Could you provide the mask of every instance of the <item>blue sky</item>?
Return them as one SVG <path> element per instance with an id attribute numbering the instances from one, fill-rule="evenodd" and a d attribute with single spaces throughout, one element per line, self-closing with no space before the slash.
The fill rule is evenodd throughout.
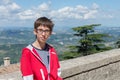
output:
<path id="1" fill-rule="evenodd" d="M 84 25 L 93 24 L 101 24 L 104 26 L 109 26 L 107 27 L 115 26 L 120 27 L 120 4 L 119 6 L 120 0 L 1 0 L 0 3 L 0 27 L 10 27 L 14 26 L 19 27 L 33 27 L 33 24 L 34 22 L 38 17 L 45 16 L 52 19 L 54 21 L 55 25 L 55 26 L 62 27 L 66 26 L 67 27 L 72 27 Z"/>

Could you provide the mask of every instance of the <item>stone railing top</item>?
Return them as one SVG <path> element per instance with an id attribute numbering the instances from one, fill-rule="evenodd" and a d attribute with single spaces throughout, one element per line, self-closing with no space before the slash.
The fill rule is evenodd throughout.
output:
<path id="1" fill-rule="evenodd" d="M 68 60 L 62 61 L 60 62 L 62 71 L 62 76 L 63 78 L 74 75 L 80 73 L 90 70 L 104 66 L 120 60 L 120 49 L 115 49 L 107 51 L 106 51 L 95 54 L 82 57 Z"/>

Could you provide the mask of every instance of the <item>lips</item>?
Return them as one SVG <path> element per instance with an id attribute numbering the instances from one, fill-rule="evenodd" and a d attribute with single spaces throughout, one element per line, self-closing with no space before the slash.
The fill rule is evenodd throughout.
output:
<path id="1" fill-rule="evenodd" d="M 46 41 L 46 38 L 44 37 L 40 37 L 40 38 L 42 41 Z"/>

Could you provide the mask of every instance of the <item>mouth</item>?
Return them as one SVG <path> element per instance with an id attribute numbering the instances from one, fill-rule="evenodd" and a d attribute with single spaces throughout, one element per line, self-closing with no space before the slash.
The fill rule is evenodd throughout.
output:
<path id="1" fill-rule="evenodd" d="M 44 41 L 46 41 L 46 38 L 44 37 L 39 38 Z"/>

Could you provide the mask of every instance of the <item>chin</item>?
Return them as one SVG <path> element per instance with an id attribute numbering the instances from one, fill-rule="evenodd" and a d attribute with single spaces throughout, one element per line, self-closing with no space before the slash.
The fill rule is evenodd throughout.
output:
<path id="1" fill-rule="evenodd" d="M 46 41 L 41 40 L 40 42 L 42 43 L 46 43 Z"/>

